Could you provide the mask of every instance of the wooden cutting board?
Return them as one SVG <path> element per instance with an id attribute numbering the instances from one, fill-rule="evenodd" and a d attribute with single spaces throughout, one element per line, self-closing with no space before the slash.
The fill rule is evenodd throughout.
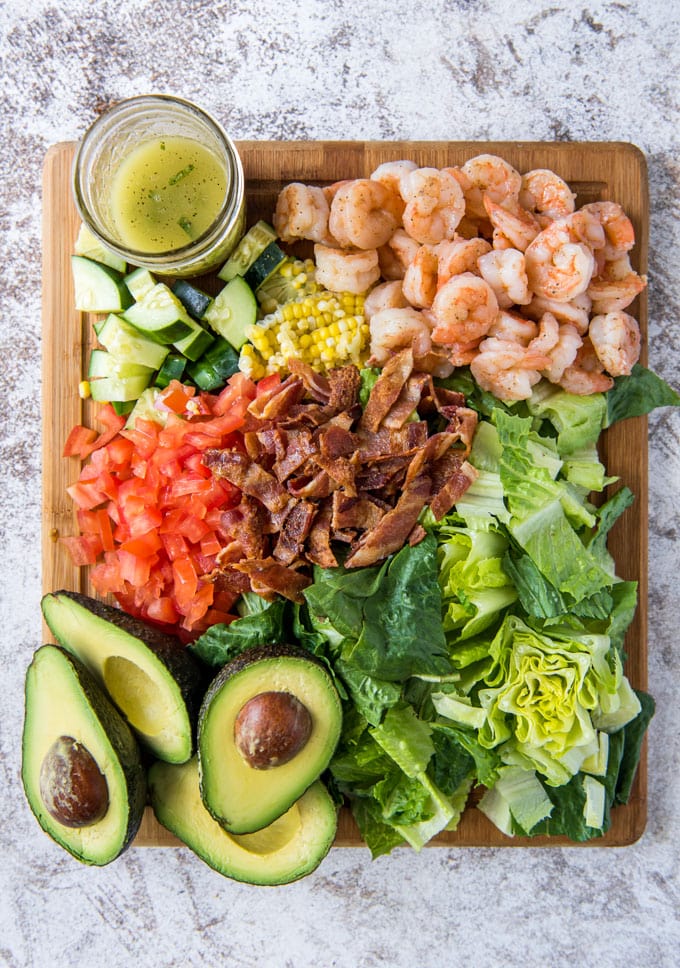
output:
<path id="1" fill-rule="evenodd" d="M 637 244 L 631 260 L 638 272 L 646 272 L 648 241 L 648 191 L 645 159 L 637 147 L 621 143 L 325 142 L 239 142 L 238 147 L 245 169 L 249 225 L 261 217 L 270 222 L 278 190 L 289 181 L 325 184 L 345 178 L 364 177 L 385 161 L 410 158 L 422 166 L 442 167 L 460 164 L 483 151 L 501 155 L 522 172 L 537 168 L 553 168 L 577 191 L 577 205 L 608 198 L 622 204 L 635 225 Z M 43 497 L 42 542 L 43 593 L 65 588 L 92 595 L 87 569 L 74 568 L 59 537 L 77 533 L 75 510 L 65 488 L 76 479 L 80 468 L 76 458 L 61 458 L 64 441 L 73 425 L 92 421 L 93 404 L 78 397 L 78 382 L 83 378 L 93 343 L 92 319 L 74 309 L 69 259 L 80 223 L 71 197 L 71 167 L 76 144 L 63 142 L 50 148 L 45 159 L 43 186 L 43 354 L 42 365 L 43 437 Z M 627 636 L 627 673 L 634 687 L 647 688 L 647 423 L 643 417 L 613 426 L 604 436 L 601 454 L 609 474 L 618 475 L 636 495 L 636 501 L 611 532 L 610 545 L 621 578 L 639 581 L 639 609 Z M 437 836 L 434 845 L 520 846 L 570 843 L 562 838 L 509 838 L 501 834 L 478 810 L 467 808 L 457 831 Z M 637 840 L 646 824 L 646 759 L 644 753 L 628 805 L 615 808 L 609 833 L 590 845 L 624 846 Z M 178 841 L 156 822 L 149 807 L 135 844 L 146 846 L 178 845 Z M 349 810 L 342 810 L 336 845 L 362 844 Z M 646 363 L 647 304 L 645 293 L 631 309 L 638 315 L 644 340 L 642 362 Z M 204 276 L 200 286 L 216 293 L 217 279 Z"/>

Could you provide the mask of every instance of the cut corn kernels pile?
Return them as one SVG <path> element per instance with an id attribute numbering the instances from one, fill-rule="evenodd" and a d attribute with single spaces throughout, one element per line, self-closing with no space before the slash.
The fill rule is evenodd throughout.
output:
<path id="1" fill-rule="evenodd" d="M 259 379 L 269 374 L 287 372 L 287 360 L 292 357 L 302 360 L 321 372 L 351 363 L 361 366 L 368 356 L 369 329 L 363 314 L 364 296 L 347 293 L 333 293 L 322 290 L 305 296 L 298 301 L 286 303 L 249 328 L 246 342 L 241 350 L 239 368 L 252 379 Z"/>

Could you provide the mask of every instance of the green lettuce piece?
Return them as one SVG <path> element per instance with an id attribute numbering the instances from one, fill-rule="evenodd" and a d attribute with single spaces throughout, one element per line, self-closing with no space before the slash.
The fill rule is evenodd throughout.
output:
<path id="1" fill-rule="evenodd" d="M 383 680 L 370 676 L 340 658 L 335 661 L 334 668 L 336 674 L 342 679 L 355 706 L 371 725 L 379 725 L 384 715 L 385 711 L 398 703 L 401 698 L 401 687 L 395 683 Z"/>
<path id="2" fill-rule="evenodd" d="M 620 420 L 645 415 L 660 407 L 680 405 L 680 395 L 655 373 L 637 363 L 629 376 L 616 377 L 613 388 L 606 395 L 607 410 L 606 419 L 606 426 L 610 426 Z"/>
<path id="3" fill-rule="evenodd" d="M 210 666 L 220 667 L 249 648 L 285 641 L 284 633 L 286 610 L 286 603 L 280 599 L 270 602 L 266 602 L 258 596 L 247 593 L 241 606 L 246 614 L 230 623 L 212 626 L 197 639 L 189 648 L 200 659 Z"/>
<path id="4" fill-rule="evenodd" d="M 499 753 L 495 750 L 487 748 L 481 745 L 478 738 L 477 731 L 450 723 L 438 721 L 432 723 L 432 737 L 435 748 L 435 756 L 431 765 L 438 771 L 432 775 L 438 784 L 441 773 L 446 767 L 437 761 L 439 757 L 443 758 L 445 754 L 455 763 L 461 754 L 455 752 L 456 746 L 469 755 L 474 763 L 474 772 L 479 782 L 490 788 L 495 782 L 502 763 Z M 443 748 L 439 745 L 441 736 L 445 736 L 448 742 L 447 746 Z M 441 786 L 445 791 L 447 787 Z"/>
<path id="5" fill-rule="evenodd" d="M 526 403 L 527 409 L 532 416 L 547 420 L 554 428 L 557 434 L 557 444 L 560 455 L 571 454 L 595 444 L 605 424 L 607 412 L 607 402 L 604 394 L 577 395 L 571 394 L 544 379 L 534 387 L 531 398 Z"/>
<path id="6" fill-rule="evenodd" d="M 395 828 L 383 820 L 382 809 L 378 801 L 370 797 L 353 797 L 350 802 L 352 812 L 362 838 L 371 852 L 372 859 L 389 854 L 395 848 L 405 844 L 403 837 Z"/>
<path id="7" fill-rule="evenodd" d="M 550 636 L 527 626 L 520 618 L 511 615 L 506 617 L 490 647 L 496 666 L 485 678 L 486 687 L 478 690 L 478 699 L 487 717 L 479 732 L 480 743 L 490 749 L 503 744 L 502 756 L 509 765 L 526 765 L 543 775 L 549 784 L 557 786 L 564 784 L 598 748 L 597 731 L 592 719 L 617 705 L 623 675 L 620 656 L 606 635 L 576 632 L 564 626 L 550 628 Z"/>
<path id="8" fill-rule="evenodd" d="M 441 621 L 442 603 L 439 585 L 435 537 L 428 536 L 413 548 L 406 546 L 379 567 L 350 570 L 341 567 L 315 572 L 315 582 L 304 591 L 307 606 L 320 630 L 319 619 L 327 620 L 344 641 L 342 655 L 345 670 L 349 665 L 368 676 L 387 681 L 402 681 L 414 674 L 446 675 L 452 671 Z"/>
<path id="9" fill-rule="evenodd" d="M 617 774 L 614 798 L 614 802 L 618 804 L 624 804 L 628 801 L 640 758 L 641 749 L 645 734 L 655 711 L 655 702 L 651 695 L 637 689 L 636 693 L 640 706 L 640 711 L 633 721 L 628 723 L 621 732 L 613 735 L 623 737 L 623 747 L 620 766 Z M 614 737 L 610 737 L 610 742 Z"/>
<path id="10" fill-rule="evenodd" d="M 579 513 L 579 502 L 566 483 L 552 478 L 545 467 L 535 466 L 529 459 L 526 445 L 532 432 L 530 420 L 511 416 L 499 412 L 496 416 L 500 439 L 503 444 L 503 453 L 501 461 L 501 477 L 512 516 L 509 529 L 514 539 L 532 559 L 536 567 L 559 592 L 568 594 L 577 601 L 611 585 L 613 581 L 612 575 L 603 568 L 598 556 L 590 554 L 570 521 Z M 581 506 L 583 525 L 597 519 Z"/>
<path id="11" fill-rule="evenodd" d="M 524 833 L 529 834 L 537 824 L 550 815 L 554 806 L 534 771 L 512 766 L 504 766 L 499 771 L 498 777 L 492 789 L 485 792 L 477 807 L 505 833 L 509 835 L 513 834 L 515 824 Z M 509 823 L 510 817 L 514 823 Z"/>
<path id="12" fill-rule="evenodd" d="M 411 706 L 403 703 L 388 710 L 381 725 L 368 730 L 375 740 L 408 777 L 417 778 L 423 775 L 434 752 L 434 747 L 431 737 L 431 727 L 425 722 L 419 719 Z"/>

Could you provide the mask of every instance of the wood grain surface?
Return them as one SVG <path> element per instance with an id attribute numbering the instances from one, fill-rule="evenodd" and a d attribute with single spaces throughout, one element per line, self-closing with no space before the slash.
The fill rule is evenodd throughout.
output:
<path id="1" fill-rule="evenodd" d="M 237 143 L 245 170 L 249 226 L 261 217 L 270 222 L 277 193 L 282 185 L 293 180 L 325 185 L 344 178 L 365 177 L 383 162 L 408 157 L 422 166 L 442 167 L 461 163 L 483 151 L 501 155 L 522 172 L 537 168 L 551 168 L 567 180 L 577 194 L 577 207 L 589 201 L 610 199 L 622 204 L 635 226 L 637 243 L 631 261 L 638 272 L 646 272 L 648 241 L 648 190 L 645 158 L 635 146 L 623 143 L 323 142 L 245 142 Z M 55 144 L 46 155 L 43 173 L 43 352 L 42 356 L 43 452 L 42 566 L 44 593 L 64 588 L 92 594 L 87 569 L 74 567 L 59 537 L 77 533 L 75 508 L 65 490 L 79 475 L 79 460 L 60 456 L 67 436 L 74 424 L 92 422 L 95 405 L 78 397 L 78 385 L 86 370 L 90 349 L 96 344 L 89 315 L 74 310 L 70 257 L 80 223 L 71 196 L 71 172 L 75 143 Z M 609 543 L 620 577 L 639 582 L 639 607 L 626 641 L 627 660 L 626 671 L 634 687 L 647 688 L 647 421 L 643 417 L 616 425 L 604 434 L 600 453 L 609 474 L 616 475 L 637 495 L 634 504 L 612 530 Z M 445 832 L 432 842 L 433 846 L 530 846 L 570 844 L 565 838 L 509 838 L 500 833 L 478 810 L 468 807 L 456 832 Z M 621 846 L 633 843 L 643 832 L 646 821 L 646 750 L 645 746 L 629 803 L 613 810 L 610 832 L 585 846 Z M 142 846 L 176 846 L 180 842 L 159 825 L 148 807 L 135 845 Z M 341 810 L 336 846 L 357 846 L 362 842 L 348 809 Z M 644 292 L 632 309 L 639 320 L 643 337 L 642 364 L 646 362 L 647 304 Z M 214 294 L 220 282 L 209 276 L 201 278 L 201 287 Z M 45 642 L 52 639 L 45 628 Z"/>

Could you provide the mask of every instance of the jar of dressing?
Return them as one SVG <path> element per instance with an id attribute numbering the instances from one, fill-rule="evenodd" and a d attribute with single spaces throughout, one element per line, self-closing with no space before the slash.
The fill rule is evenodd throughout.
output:
<path id="1" fill-rule="evenodd" d="M 102 244 L 133 265 L 143 267 L 162 275 L 189 276 L 204 274 L 224 262 L 241 237 L 245 227 L 244 177 L 241 162 L 233 142 L 215 120 L 191 102 L 166 95 L 138 96 L 119 102 L 97 119 L 87 131 L 78 148 L 73 167 L 73 189 L 76 206 L 84 223 Z"/>

